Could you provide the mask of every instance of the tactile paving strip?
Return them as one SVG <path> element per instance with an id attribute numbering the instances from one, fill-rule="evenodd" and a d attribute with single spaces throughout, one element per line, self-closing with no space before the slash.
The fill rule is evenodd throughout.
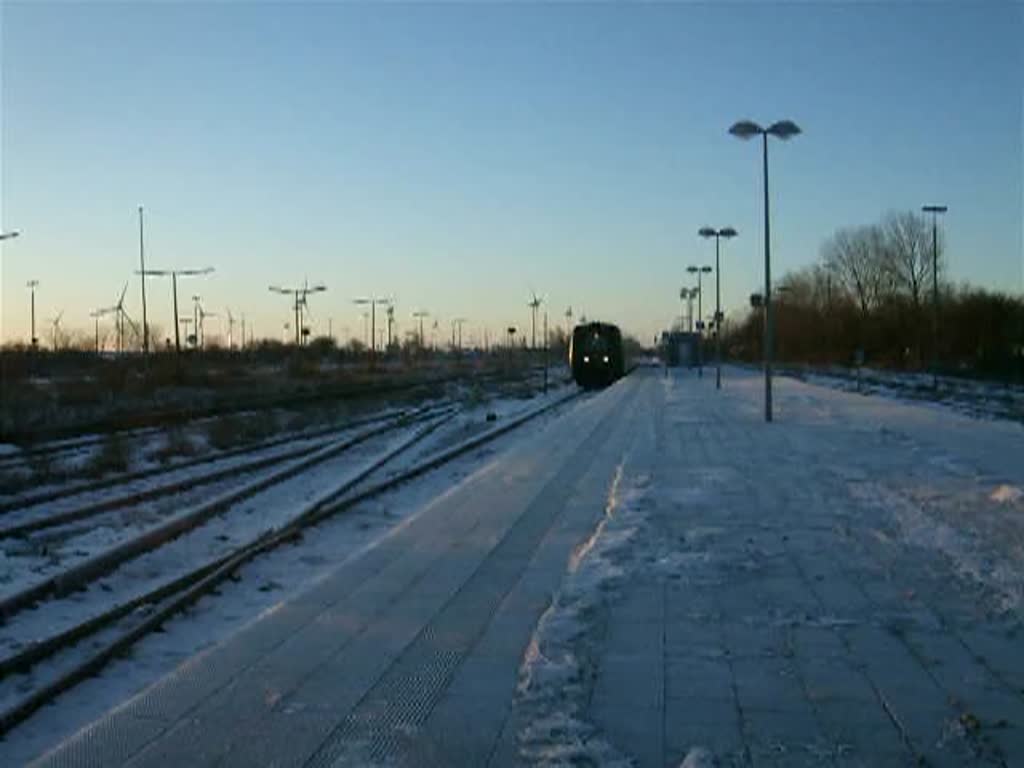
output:
<path id="1" fill-rule="evenodd" d="M 326 740 L 306 764 L 306 768 L 332 768 L 343 765 L 397 763 L 409 748 L 464 657 L 483 633 L 501 602 L 525 570 L 531 554 L 571 497 L 575 484 L 586 472 L 615 423 L 612 418 L 606 418 L 584 443 L 574 457 L 545 487 L 472 576 L 446 605 L 423 629 L 396 662 Z M 435 637 L 457 638 L 455 650 L 436 651 Z"/>

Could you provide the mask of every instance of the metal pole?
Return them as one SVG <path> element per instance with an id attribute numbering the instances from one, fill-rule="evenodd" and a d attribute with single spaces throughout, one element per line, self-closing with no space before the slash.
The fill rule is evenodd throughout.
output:
<path id="1" fill-rule="evenodd" d="M 932 364 L 933 378 L 933 389 L 938 389 L 938 361 L 939 357 L 938 352 L 939 335 L 938 328 L 938 294 L 937 271 L 937 212 L 933 212 L 933 320 L 932 324 L 933 336 Z"/>
<path id="2" fill-rule="evenodd" d="M 297 347 L 301 347 L 300 310 L 300 298 L 299 300 L 300 291 L 296 289 L 295 294 L 294 317 L 295 315 L 295 342 Z"/>
<path id="3" fill-rule="evenodd" d="M 764 344 L 765 388 L 765 419 L 767 423 L 773 421 L 772 394 L 772 357 L 773 315 L 771 293 L 770 251 L 769 193 L 768 156 L 767 132 L 762 132 L 763 146 L 764 215 L 765 259 L 765 333 Z"/>
<path id="4" fill-rule="evenodd" d="M 703 371 L 703 329 L 698 326 L 698 347 L 697 351 L 698 363 L 698 376 L 702 379 Z M 703 324 L 702 305 L 702 274 L 698 263 L 697 275 L 698 277 L 698 290 L 697 294 L 698 302 L 698 324 Z"/>
<path id="5" fill-rule="evenodd" d="M 139 243 L 141 287 L 142 311 L 143 337 L 143 351 L 144 355 L 148 355 L 149 347 L 146 290 L 146 275 L 144 257 L 144 241 L 143 206 L 138 206 L 139 222 Z"/>
<path id="6" fill-rule="evenodd" d="M 180 356 L 180 337 L 178 301 L 176 278 L 177 272 L 172 271 L 172 291 L 174 318 L 175 344 L 176 354 Z"/>
<path id="7" fill-rule="evenodd" d="M 720 322 L 720 269 L 719 250 L 720 238 L 717 233 L 715 237 L 716 247 L 716 260 L 715 264 L 716 284 L 716 303 L 715 324 L 716 346 L 716 389 L 721 389 L 721 345 Z"/>
<path id="8" fill-rule="evenodd" d="M 375 314 L 376 300 L 371 300 L 371 361 L 375 360 L 376 354 L 376 341 Z"/>
<path id="9" fill-rule="evenodd" d="M 33 281 L 31 287 L 31 345 L 34 349 L 37 344 L 35 325 L 35 281 Z"/>
<path id="10" fill-rule="evenodd" d="M 194 340 L 193 347 L 198 349 L 199 345 L 199 316 L 198 312 L 199 302 L 198 297 L 193 296 L 194 303 L 193 324 L 193 330 Z"/>
<path id="11" fill-rule="evenodd" d="M 544 314 L 544 381 L 543 388 L 544 394 L 547 394 L 548 389 L 549 346 L 548 329 L 548 315 L 546 311 Z"/>
<path id="12" fill-rule="evenodd" d="M 830 363 L 832 351 L 832 333 L 831 329 L 832 319 L 832 301 L 831 278 L 831 273 L 826 274 L 826 310 L 827 314 L 825 326 L 826 342 L 826 363 Z"/>
<path id="13" fill-rule="evenodd" d="M 95 317 L 95 348 L 98 356 L 100 352 L 99 340 L 98 321 L 98 313 Z"/>

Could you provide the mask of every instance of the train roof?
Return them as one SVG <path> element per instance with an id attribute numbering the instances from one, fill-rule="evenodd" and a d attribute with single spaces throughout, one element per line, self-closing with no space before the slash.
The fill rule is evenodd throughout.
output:
<path id="1" fill-rule="evenodd" d="M 576 331 L 593 329 L 612 330 L 621 333 L 621 332 L 618 326 L 612 323 L 597 321 L 590 321 L 590 322 L 578 324 L 574 327 L 574 334 Z"/>

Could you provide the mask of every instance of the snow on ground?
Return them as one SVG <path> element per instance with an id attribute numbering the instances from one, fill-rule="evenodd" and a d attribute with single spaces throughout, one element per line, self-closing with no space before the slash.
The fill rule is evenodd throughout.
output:
<path id="1" fill-rule="evenodd" d="M 799 368 L 780 366 L 780 375 L 792 376 L 807 382 L 846 391 L 891 398 L 910 403 L 920 403 L 951 410 L 978 418 L 1024 420 L 1024 385 L 939 376 L 939 391 L 934 391 L 932 376 L 926 373 L 902 372 L 862 367 L 858 376 L 857 369 L 831 367 L 817 368 L 805 367 Z"/>
<path id="2" fill-rule="evenodd" d="M 8 492 L 0 492 L 0 503 L 17 504 L 20 499 L 43 492 L 62 491 L 70 495 L 98 480 L 123 480 L 133 482 L 131 474 L 155 471 L 171 473 L 177 470 L 183 472 L 196 471 L 191 465 L 199 461 L 238 461 L 245 457 L 230 456 L 239 446 L 220 448 L 210 442 L 209 430 L 223 429 L 225 437 L 233 430 L 245 429 L 244 424 L 258 418 L 253 413 L 197 420 L 181 427 L 155 428 L 118 433 L 119 450 L 123 450 L 126 467 L 122 472 L 105 472 L 95 466 L 105 447 L 105 439 L 100 439 L 83 446 L 48 457 L 36 459 L 29 457 L 0 469 L 0 476 Z M 331 415 L 313 428 L 288 426 L 286 416 L 275 411 L 259 415 L 261 429 L 273 431 L 272 437 L 246 441 L 255 453 L 265 439 L 277 441 L 283 438 L 299 442 L 316 439 L 312 433 L 333 427 L 339 430 L 349 429 L 345 422 L 356 420 L 355 415 L 344 418 Z M 399 409 L 385 407 L 377 413 L 381 416 L 397 413 Z M 270 446 L 265 451 L 280 450 L 281 446 Z M 138 482 L 154 482 L 150 477 Z"/>
<path id="3" fill-rule="evenodd" d="M 658 568 L 700 591 L 712 581 L 759 567 L 757 550 L 742 546 L 727 553 L 722 547 L 725 530 L 706 520 L 735 525 L 736 501 L 716 493 L 760 483 L 773 495 L 787 493 L 782 478 L 798 476 L 803 465 L 807 488 L 816 489 L 824 504 L 855 504 L 849 509 L 808 511 L 807 522 L 790 510 L 799 523 L 790 533 L 804 537 L 819 514 L 838 530 L 860 526 L 879 540 L 875 551 L 900 581 L 933 577 L 906 573 L 938 561 L 946 564 L 936 577 L 974 584 L 979 614 L 1019 623 L 1024 595 L 1024 434 L 1017 423 L 976 420 L 925 404 L 870 398 L 787 379 L 777 381 L 775 434 L 791 441 L 791 455 L 778 457 L 778 479 L 764 468 L 736 465 L 682 466 L 671 470 L 679 484 L 674 490 L 652 486 L 641 464 L 627 457 L 610 490 L 604 517 L 568 563 L 563 583 L 539 622 L 523 658 L 516 697 L 522 721 L 517 735 L 520 759 L 527 765 L 633 765 L 632 758 L 620 752 L 594 721 L 589 709 L 613 606 L 622 590 Z M 762 406 L 758 376 L 727 368 L 725 392 L 713 399 L 713 389 L 695 397 L 693 378 L 665 377 L 666 421 L 685 443 L 712 444 L 722 434 L 757 433 L 747 417 L 759 420 Z M 685 511 L 714 510 L 713 516 L 687 529 L 683 545 L 653 529 L 647 515 L 652 503 Z M 844 629 L 858 623 L 839 613 L 778 615 L 777 621 L 802 627 Z M 697 741 L 683 761 L 684 766 L 708 765 L 712 757 Z M 757 494 L 747 494 L 747 504 L 757 504 Z"/>
<path id="4" fill-rule="evenodd" d="M 517 708 L 525 715 L 517 737 L 520 757 L 526 764 L 542 766 L 588 764 L 626 766 L 632 764 L 603 738 L 595 726 L 587 720 L 586 711 L 593 684 L 593 666 L 601 605 L 625 574 L 616 560 L 616 552 L 630 545 L 638 526 L 642 524 L 642 511 L 637 502 L 644 492 L 643 479 L 622 482 L 624 467 L 620 465 L 610 488 L 603 517 L 589 537 L 571 555 L 562 585 L 541 617 L 524 653 L 516 693 Z"/>
<path id="5" fill-rule="evenodd" d="M 588 716 L 611 605 L 623 587 L 642 570 L 684 579 L 699 579 L 714 556 L 707 546 L 722 530 L 711 526 L 694 526 L 687 531 L 687 545 L 682 551 L 651 527 L 648 514 L 656 496 L 663 493 L 646 473 L 630 466 L 629 456 L 619 466 L 610 488 L 603 516 L 585 541 L 570 556 L 563 581 L 537 625 L 524 654 L 516 692 L 516 706 L 522 720 L 517 737 L 520 758 L 525 765 L 542 766 L 597 765 L 618 767 L 635 765 L 635 759 L 618 751 Z M 673 495 L 673 504 L 692 504 L 697 498 L 708 499 L 729 480 L 725 472 L 693 471 L 687 491 Z M 684 768 L 704 768 L 713 764 L 709 751 L 695 745 L 683 761 Z"/>
<path id="6" fill-rule="evenodd" d="M 827 541 L 857 550 L 863 567 L 888 565 L 897 584 L 926 585 L 931 575 L 914 571 L 940 558 L 951 567 L 937 572 L 943 586 L 960 579 L 975 583 L 994 598 L 993 611 L 1020 619 L 1024 564 L 1024 434 L 1020 424 L 970 419 L 943 409 L 859 395 L 781 378 L 776 385 L 776 425 L 762 426 L 759 377 L 727 367 L 724 391 L 718 396 L 705 376 L 706 393 L 693 395 L 693 382 L 665 378 L 665 422 L 693 451 L 696 464 L 679 469 L 674 489 L 657 488 L 638 461 L 627 455 L 609 489 L 604 514 L 588 538 L 571 554 L 561 586 L 534 631 L 520 669 L 515 701 L 523 723 L 517 735 L 520 756 L 529 764 L 630 764 L 591 720 L 587 712 L 610 606 L 636 575 L 664 574 L 702 593 L 797 550 L 797 543 L 781 544 L 791 532 L 806 541 Z M 473 473 L 486 472 L 492 455 L 517 439 L 516 433 L 427 477 L 311 529 L 296 544 L 283 547 L 243 568 L 240 577 L 139 643 L 132 652 L 19 727 L 0 746 L 0 762 L 19 765 L 177 666 L 191 655 L 226 638 L 262 612 L 273 609 L 376 542 Z M 805 612 L 784 601 L 768 618 L 778 624 L 842 630 L 854 624 L 841 605 Z M 748 468 L 722 452 L 724 436 L 738 452 L 765 429 L 773 430 L 771 439 L 788 450 Z M 540 399 L 479 408 L 475 415 L 462 415 L 438 442 L 479 429 L 483 413 L 496 409 L 499 423 L 518 407 L 536 408 Z M 652 505 L 699 513 L 692 522 L 676 517 L 686 536 L 669 538 L 648 519 Z M 757 521 L 756 504 L 774 499 L 787 518 Z M 711 755 L 696 741 L 682 765 L 706 766 Z M 841 505 L 838 509 L 807 509 L 819 499 Z M 784 505 L 787 488 L 800 503 Z M 775 468 L 786 482 L 773 486 Z M 892 615 L 877 614 L 874 621 L 891 621 Z"/>
<path id="7" fill-rule="evenodd" d="M 242 567 L 236 580 L 227 582 L 156 632 L 137 643 L 126 657 L 107 666 L 98 675 L 65 694 L 0 740 L 0 764 L 20 765 L 31 760 L 169 672 L 195 654 L 222 641 L 264 613 L 315 585 L 351 558 L 379 542 L 398 526 L 423 510 L 432 501 L 450 492 L 477 473 L 486 472 L 496 455 L 514 446 L 528 434 L 529 426 L 503 436 L 430 474 L 306 530 L 300 541 L 279 548 Z M 495 427 L 517 414 L 533 410 L 567 395 L 571 387 L 552 387 L 547 396 L 493 399 L 457 416 L 450 429 L 464 430 L 475 423 Z M 39 623 L 25 633 L 51 631 L 55 622 L 78 618 L 107 602 L 101 585 L 63 601 L 64 609 L 58 610 L 51 604 L 45 613 L 38 611 Z M 446 430 L 432 443 L 424 443 L 420 451 L 402 459 L 409 465 L 438 445 L 445 447 L 452 443 Z M 26 675 L 3 686 L 11 698 L 31 683 Z M 80 657 L 88 648 L 77 648 L 58 661 L 62 665 Z M 295 507 L 294 486 L 277 501 Z M 199 555 L 192 545 L 180 559 L 189 562 Z M 53 673 L 53 667 L 34 671 L 41 679 Z M 496 413 L 497 423 L 486 422 L 487 412 Z M 557 411 L 541 420 L 557 418 Z M 384 453 L 378 445 L 373 455 Z"/>

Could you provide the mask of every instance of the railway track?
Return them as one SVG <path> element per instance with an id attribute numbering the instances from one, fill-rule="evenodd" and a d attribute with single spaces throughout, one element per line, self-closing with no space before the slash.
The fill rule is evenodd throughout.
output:
<path id="1" fill-rule="evenodd" d="M 144 502 L 174 495 L 185 490 L 248 474 L 282 462 L 294 460 L 311 454 L 360 427 L 382 423 L 384 432 L 416 412 L 410 409 L 355 420 L 342 425 L 276 438 L 253 445 L 245 446 L 165 467 L 154 468 L 64 489 L 50 489 L 0 505 L 0 539 L 15 537 L 81 520 Z M 92 498 L 97 492 L 119 488 L 125 489 L 123 493 Z M 253 455 L 251 459 L 234 461 L 245 455 Z M 82 502 L 68 504 L 78 497 L 83 497 Z M 213 467 L 206 471 L 194 472 L 201 467 Z M 62 507 L 59 511 L 50 511 L 53 506 Z M 167 478 L 164 482 L 152 482 L 162 477 Z"/>
<path id="2" fill-rule="evenodd" d="M 79 426 L 76 431 L 91 433 L 63 437 L 59 436 L 13 454 L 0 456 L 0 473 L 27 468 L 32 460 L 47 457 L 53 459 L 61 454 L 72 453 L 98 446 L 115 434 L 128 440 L 136 440 L 162 433 L 169 426 L 193 425 L 225 416 L 264 412 L 268 409 L 301 407 L 332 400 L 358 400 L 369 397 L 415 391 L 465 381 L 484 383 L 526 380 L 537 373 L 534 368 L 515 376 L 493 371 L 476 373 L 468 372 L 411 381 L 384 383 L 355 388 L 349 387 L 335 388 L 315 393 L 305 393 L 204 406 L 199 408 L 177 409 L 153 411 L 145 416 L 153 425 L 123 427 L 125 417 Z M 16 443 L 30 439 L 39 440 L 40 434 L 5 434 L 3 440 Z M 70 428 L 59 431 L 67 433 Z"/>
<path id="3" fill-rule="evenodd" d="M 0 738 L 36 710 L 95 673 L 134 644 L 237 572 L 244 563 L 302 536 L 303 531 L 447 463 L 494 440 L 579 396 L 577 391 L 514 418 L 505 423 L 439 451 L 374 484 L 367 484 L 372 476 L 451 419 L 455 413 L 434 414 L 410 436 L 373 457 L 359 471 L 322 492 L 288 518 L 259 532 L 247 541 L 219 553 L 144 592 L 127 598 L 112 598 L 113 605 L 38 640 L 0 659 L 0 680 L 35 669 L 46 661 L 52 663 L 81 644 L 90 646 L 84 658 L 76 658 L 33 689 L 25 692 L 0 712 Z M 84 570 L 68 582 L 57 584 L 63 592 L 82 588 L 95 576 Z M 21 601 L 18 612 L 32 604 Z M 9 619 L 14 613 L 3 614 Z"/>
<path id="4" fill-rule="evenodd" d="M 156 549 L 262 492 L 277 486 L 374 438 L 420 421 L 454 413 L 454 407 L 425 410 L 376 425 L 340 440 L 331 441 L 298 459 L 285 464 L 242 485 L 231 489 L 171 516 L 157 524 L 143 529 L 140 533 L 49 577 L 44 578 L 0 599 L 0 621 L 6 622 L 12 616 L 26 607 L 50 596 L 65 596 L 109 572 L 127 560 Z M 53 521 L 45 518 L 35 522 L 38 526 Z"/>

